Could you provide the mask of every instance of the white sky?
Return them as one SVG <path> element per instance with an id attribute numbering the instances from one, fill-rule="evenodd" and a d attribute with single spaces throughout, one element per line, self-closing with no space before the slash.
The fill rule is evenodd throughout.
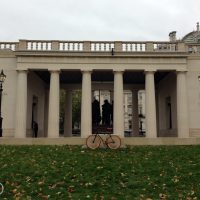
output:
<path id="1" fill-rule="evenodd" d="M 186 34 L 196 29 L 196 22 L 200 21 L 200 0 L 116 0 L 0 0 L 0 41 L 18 41 L 18 39 L 34 39 L 57 40 L 134 40 L 168 40 L 168 34 L 172 31 L 177 31 L 177 37 L 181 38 Z"/>

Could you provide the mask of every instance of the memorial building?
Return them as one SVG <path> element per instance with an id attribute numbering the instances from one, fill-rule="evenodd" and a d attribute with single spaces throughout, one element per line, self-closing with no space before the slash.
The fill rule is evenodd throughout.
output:
<path id="1" fill-rule="evenodd" d="M 134 137 L 157 138 L 162 137 L 195 138 L 200 137 L 200 36 L 199 23 L 196 24 L 195 30 L 187 34 L 182 39 L 177 39 L 175 30 L 169 34 L 169 38 L 164 41 L 83 41 L 31 40 L 20 40 L 16 42 L 0 42 L 0 68 L 6 76 L 6 80 L 2 83 L 3 89 L 1 100 L 2 132 L 2 138 L 26 138 L 33 137 L 33 121 L 38 123 L 38 137 L 50 138 L 69 137 L 74 137 L 73 115 L 72 102 L 74 91 L 81 91 L 81 108 L 79 133 L 76 137 L 85 138 L 92 133 L 93 126 L 92 121 L 92 103 L 95 97 L 102 107 L 102 101 L 106 99 L 113 104 L 113 118 L 111 122 L 113 133 L 123 137 Z M 63 133 L 61 133 L 60 112 L 60 90 L 65 91 L 65 112 L 63 122 Z"/>

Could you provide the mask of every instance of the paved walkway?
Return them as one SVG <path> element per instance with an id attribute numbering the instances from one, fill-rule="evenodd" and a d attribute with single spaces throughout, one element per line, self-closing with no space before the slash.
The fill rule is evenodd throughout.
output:
<path id="1" fill-rule="evenodd" d="M 1 138 L 0 139 L 0 145 L 84 145 L 86 140 L 82 138 L 77 137 L 63 138 L 55 138 L 57 139 L 49 138 L 30 138 L 20 139 L 9 137 L 5 138 L 3 137 Z M 132 146 L 139 145 L 200 145 L 200 138 L 173 138 L 175 137 L 167 138 L 166 137 L 160 138 L 155 138 L 157 139 L 151 138 L 136 137 L 130 138 L 132 137 L 122 138 L 122 145 L 134 145 Z"/>

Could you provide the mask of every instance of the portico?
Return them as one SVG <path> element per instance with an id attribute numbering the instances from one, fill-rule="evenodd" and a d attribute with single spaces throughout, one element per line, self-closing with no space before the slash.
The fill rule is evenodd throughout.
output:
<path id="1" fill-rule="evenodd" d="M 185 126 L 188 122 L 188 118 L 184 117 L 187 109 L 187 102 L 181 102 L 185 100 L 183 97 L 185 89 L 184 85 L 186 81 L 185 77 L 187 72 L 185 71 L 176 72 L 176 71 L 161 72 L 153 70 L 134 71 L 134 70 L 121 70 L 113 71 L 109 70 L 108 72 L 100 70 L 80 70 L 73 73 L 81 77 L 80 83 L 74 83 L 62 84 L 61 80 L 61 76 L 68 76 L 73 74 L 70 70 L 69 75 L 65 69 L 64 75 L 62 75 L 62 70 L 49 70 L 44 73 L 49 74 L 48 105 L 48 110 L 43 112 L 48 112 L 47 127 L 47 138 L 59 138 L 59 103 L 60 99 L 59 92 L 62 86 L 66 91 L 66 98 L 64 130 L 64 136 L 68 137 L 72 137 L 72 91 L 76 89 L 81 89 L 82 93 L 81 100 L 81 137 L 85 138 L 92 133 L 92 91 L 96 89 L 108 89 L 113 91 L 114 113 L 113 132 L 123 138 L 124 136 L 124 113 L 123 92 L 126 88 L 132 91 L 133 107 L 133 132 L 139 134 L 138 111 L 137 100 L 138 102 L 137 93 L 138 89 L 145 89 L 146 96 L 145 94 L 146 101 L 145 105 L 146 113 L 146 138 L 157 138 L 159 135 L 157 128 L 157 113 L 155 85 L 160 83 L 158 82 L 162 80 L 162 76 L 167 76 L 171 73 L 177 76 L 177 111 L 179 114 L 176 121 L 182 125 L 183 121 Z M 21 113 L 20 122 L 16 116 L 16 124 L 22 124 L 16 129 L 15 136 L 17 138 L 23 138 L 27 137 L 27 134 L 18 134 L 23 132 L 23 130 L 27 130 L 27 108 L 23 106 L 23 110 L 20 106 L 23 102 L 27 101 L 27 75 L 35 72 L 31 71 L 19 70 L 18 79 L 18 85 L 23 85 L 23 88 L 20 87 L 19 100 L 18 100 L 15 108 L 21 111 L 16 113 Z M 100 76 L 104 73 L 109 73 L 111 77 L 110 81 L 98 83 L 94 78 L 92 82 L 92 75 Z M 178 134 L 174 136 L 185 138 L 189 137 L 189 130 L 187 126 L 182 130 L 183 126 L 177 126 Z M 134 83 L 134 78 L 131 83 L 130 79 L 129 81 L 130 76 L 137 76 L 142 78 Z M 39 71 L 37 73 L 41 75 Z M 182 98 L 178 97 L 182 96 Z"/>
<path id="2" fill-rule="evenodd" d="M 15 43 L 0 43 L 0 64 L 7 76 L 3 98 L 2 115 L 4 117 L 3 126 L 3 137 L 26 138 L 32 137 L 32 127 L 33 121 L 37 121 L 39 129 L 38 134 L 39 138 L 48 138 L 56 141 L 60 137 L 66 140 L 70 138 L 74 138 L 73 116 L 74 112 L 74 97 L 75 91 L 80 91 L 80 117 L 77 138 L 83 139 L 92 134 L 93 127 L 92 120 L 92 103 L 94 99 L 94 92 L 99 91 L 98 101 L 102 98 L 100 105 L 101 107 L 103 99 L 101 95 L 103 91 L 107 91 L 110 103 L 113 102 L 113 119 L 111 124 L 113 129 L 113 133 L 128 141 L 131 137 L 155 141 L 161 138 L 171 137 L 181 139 L 187 139 L 191 137 L 200 137 L 200 126 L 198 120 L 200 117 L 200 112 L 198 96 L 200 85 L 198 79 L 200 71 L 198 68 L 200 63 L 199 50 L 199 46 L 198 42 L 190 44 L 191 39 L 193 34 L 198 35 L 199 31 L 194 31 L 185 36 L 182 41 L 175 41 L 170 37 L 170 42 L 104 41 L 51 41 L 21 40 Z M 61 94 L 64 90 L 64 106 L 62 120 L 61 117 Z M 139 95 L 139 91 L 143 91 L 144 98 L 140 99 Z M 140 113 L 142 104 L 144 112 Z M 142 127 L 146 131 L 141 131 Z"/>

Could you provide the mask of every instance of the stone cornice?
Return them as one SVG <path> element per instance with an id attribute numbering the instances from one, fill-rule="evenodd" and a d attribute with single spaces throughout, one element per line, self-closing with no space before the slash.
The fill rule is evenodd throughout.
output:
<path id="1" fill-rule="evenodd" d="M 121 57 L 128 58 L 142 58 L 155 57 L 162 58 L 177 57 L 186 58 L 191 55 L 185 52 L 115 52 L 115 55 L 113 56 L 112 57 L 111 52 L 72 52 L 62 51 L 64 52 L 58 51 L 17 51 L 15 52 L 14 52 L 16 57 L 100 57 L 109 57 L 114 59 L 117 58 L 123 58 Z"/>

